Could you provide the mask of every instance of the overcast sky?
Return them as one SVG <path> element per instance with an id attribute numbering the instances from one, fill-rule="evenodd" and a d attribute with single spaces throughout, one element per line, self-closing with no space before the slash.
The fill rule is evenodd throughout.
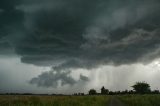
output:
<path id="1" fill-rule="evenodd" d="M 103 86 L 111 90 L 121 90 L 130 89 L 133 84 L 138 81 L 145 81 L 149 83 L 153 89 L 160 89 L 159 81 L 160 77 L 160 0 L 123 0 L 123 2 L 118 0 L 94 0 L 90 1 L 82 0 L 8 0 L 1 0 L 0 3 L 0 93 L 11 92 L 17 92 L 24 93 L 22 92 L 39 93 L 63 93 L 86 92 L 92 88 L 99 89 Z"/>

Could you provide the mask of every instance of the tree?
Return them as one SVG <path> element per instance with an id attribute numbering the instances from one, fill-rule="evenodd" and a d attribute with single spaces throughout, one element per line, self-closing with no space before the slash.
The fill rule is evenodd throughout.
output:
<path id="1" fill-rule="evenodd" d="M 109 90 L 104 88 L 104 85 L 101 89 L 101 94 L 108 94 L 109 92 Z"/>
<path id="2" fill-rule="evenodd" d="M 159 94 L 160 92 L 159 90 L 156 90 L 152 91 L 152 94 Z"/>
<path id="3" fill-rule="evenodd" d="M 150 93 L 151 92 L 150 85 L 148 83 L 144 82 L 137 82 L 136 84 L 132 86 L 133 88 L 136 92 L 137 93 L 141 94 Z"/>
<path id="4" fill-rule="evenodd" d="M 97 94 L 96 90 L 92 89 L 89 91 L 89 95 L 93 95 Z"/>

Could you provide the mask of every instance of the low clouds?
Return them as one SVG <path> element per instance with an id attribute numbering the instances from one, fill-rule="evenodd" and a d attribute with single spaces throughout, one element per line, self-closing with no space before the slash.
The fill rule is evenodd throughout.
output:
<path id="1" fill-rule="evenodd" d="M 29 82 L 32 84 L 37 84 L 38 86 L 47 87 L 57 87 L 60 82 L 61 82 L 61 85 L 68 84 L 72 85 L 76 83 L 76 81 L 72 78 L 66 75 L 70 74 L 67 72 L 60 73 L 62 72 L 53 73 L 55 72 L 53 71 L 49 71 L 51 72 L 45 72 L 40 75 L 36 78 L 34 78 Z"/>
<path id="2" fill-rule="evenodd" d="M 55 87 L 55 88 L 59 86 L 68 85 L 72 85 L 77 84 L 81 82 L 81 83 L 84 82 L 89 81 L 88 77 L 82 75 L 81 74 L 79 79 L 78 81 L 71 77 L 73 76 L 70 75 L 71 71 L 67 70 L 63 71 L 59 70 L 60 71 L 54 70 L 50 70 L 52 71 L 45 72 L 41 74 L 37 77 L 31 79 L 30 82 L 31 84 L 35 84 L 39 86 L 40 87 Z"/>
<path id="3" fill-rule="evenodd" d="M 120 90 L 131 89 L 131 87 L 135 82 L 140 81 L 144 81 L 148 82 L 151 86 L 153 90 L 155 89 L 159 89 L 160 87 L 159 83 L 160 77 L 160 64 L 159 66 L 160 60 L 157 60 L 147 65 L 140 64 L 124 65 L 119 66 L 115 67 L 111 65 L 107 65 L 97 68 L 95 68 L 91 70 L 76 69 L 71 72 L 68 76 L 72 78 L 76 81 L 78 81 L 78 83 L 73 84 L 75 85 L 66 84 L 63 86 L 54 87 L 50 86 L 51 87 L 41 86 L 42 87 L 34 86 L 38 84 L 36 83 L 32 84 L 34 85 L 28 83 L 27 81 L 28 81 L 32 78 L 38 78 L 37 74 L 38 75 L 42 74 L 40 73 L 48 72 L 49 68 L 37 67 L 37 66 L 21 63 L 19 58 L 14 58 L 9 57 L 5 58 L 1 56 L 0 61 L 0 91 L 1 93 L 10 92 L 15 92 L 24 93 L 29 92 L 34 93 L 38 93 L 42 94 L 43 93 L 47 93 L 51 94 L 56 93 L 72 94 L 76 92 L 81 92 L 88 93 L 88 92 L 91 88 L 95 88 L 98 93 L 99 91 L 102 86 L 111 90 Z M 88 81 L 80 80 L 80 76 L 81 74 L 84 76 L 88 77 L 89 79 Z"/>
<path id="4" fill-rule="evenodd" d="M 30 83 L 40 86 L 58 86 L 58 82 L 60 79 L 62 84 L 68 84 L 73 85 L 77 82 L 73 78 L 69 77 L 68 71 L 62 73 L 62 70 L 84 68 L 91 69 L 108 64 L 116 65 L 131 64 L 139 62 L 142 63 L 148 63 L 160 56 L 159 50 L 160 34 L 160 17 L 159 13 L 160 9 L 160 4 L 159 0 L 144 0 L 138 1 L 126 0 L 122 2 L 115 0 L 95 0 L 91 1 L 79 0 L 71 0 L 67 1 L 63 0 L 55 1 L 57 0 L 30 0 L 26 1 L 22 0 L 22 1 L 3 2 L 4 6 L 1 8 L 4 10 L 2 15 L 0 29 L 0 47 L 1 51 L 5 51 L 4 45 L 8 47 L 8 49 L 1 54 L 4 54 L 12 49 L 16 55 L 17 54 L 21 56 L 21 62 L 42 66 L 53 66 L 53 69 L 57 71 L 57 74 L 53 71 L 45 72 L 30 81 Z M 80 76 L 83 79 L 87 80 L 87 78 Z"/>

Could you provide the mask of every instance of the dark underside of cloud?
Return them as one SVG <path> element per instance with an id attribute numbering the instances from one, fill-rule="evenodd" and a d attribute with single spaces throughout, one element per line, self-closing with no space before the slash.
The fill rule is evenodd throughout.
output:
<path id="1" fill-rule="evenodd" d="M 160 1 L 158 0 L 124 0 L 123 2 L 116 0 L 94 0 L 90 1 L 82 0 L 27 0 L 28 1 L 22 0 L 21 1 L 15 0 L 2 0 L 0 4 L 0 48 L 3 52 L 0 54 L 5 54 L 12 49 L 17 54 L 21 56 L 21 62 L 43 66 L 53 66 L 53 70 L 63 70 L 81 68 L 86 68 L 88 69 L 107 64 L 119 65 L 124 64 L 130 64 L 138 62 L 147 63 L 160 56 L 159 44 L 160 40 Z M 40 86 L 47 86 L 58 85 L 57 81 L 61 79 L 63 85 L 64 84 L 68 83 L 72 85 L 77 81 L 68 76 L 68 71 L 64 73 L 59 72 L 54 74 L 52 70 L 47 73 L 43 73 L 36 78 L 34 78 L 29 82 L 36 83 Z M 80 77 L 84 80 L 86 78 Z"/>

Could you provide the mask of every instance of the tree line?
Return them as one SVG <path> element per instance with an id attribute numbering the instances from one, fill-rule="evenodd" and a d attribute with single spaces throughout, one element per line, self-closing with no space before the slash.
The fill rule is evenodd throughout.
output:
<path id="1" fill-rule="evenodd" d="M 160 94 L 160 91 L 158 90 L 154 90 L 152 91 L 149 84 L 145 82 L 137 82 L 132 86 L 130 86 L 134 89 L 132 90 L 118 91 L 110 91 L 103 86 L 101 89 L 101 93 L 96 93 L 98 92 L 94 89 L 90 89 L 88 93 L 90 95 L 112 95 L 127 94 Z"/>
<path id="2" fill-rule="evenodd" d="M 95 89 L 91 89 L 89 90 L 87 95 L 113 95 L 128 94 L 160 94 L 160 91 L 158 90 L 151 90 L 150 85 L 148 83 L 144 82 L 137 82 L 132 86 L 130 87 L 134 88 L 132 90 L 116 91 L 111 91 L 107 89 L 103 86 L 101 89 L 101 91 L 99 94 Z M 40 94 L 24 93 L 0 93 L 0 95 L 39 95 L 43 96 L 43 95 L 45 96 L 46 95 L 61 96 L 61 95 L 63 96 L 67 96 L 69 95 L 61 94 Z M 72 95 L 83 96 L 87 94 L 81 93 L 75 93 Z"/>

